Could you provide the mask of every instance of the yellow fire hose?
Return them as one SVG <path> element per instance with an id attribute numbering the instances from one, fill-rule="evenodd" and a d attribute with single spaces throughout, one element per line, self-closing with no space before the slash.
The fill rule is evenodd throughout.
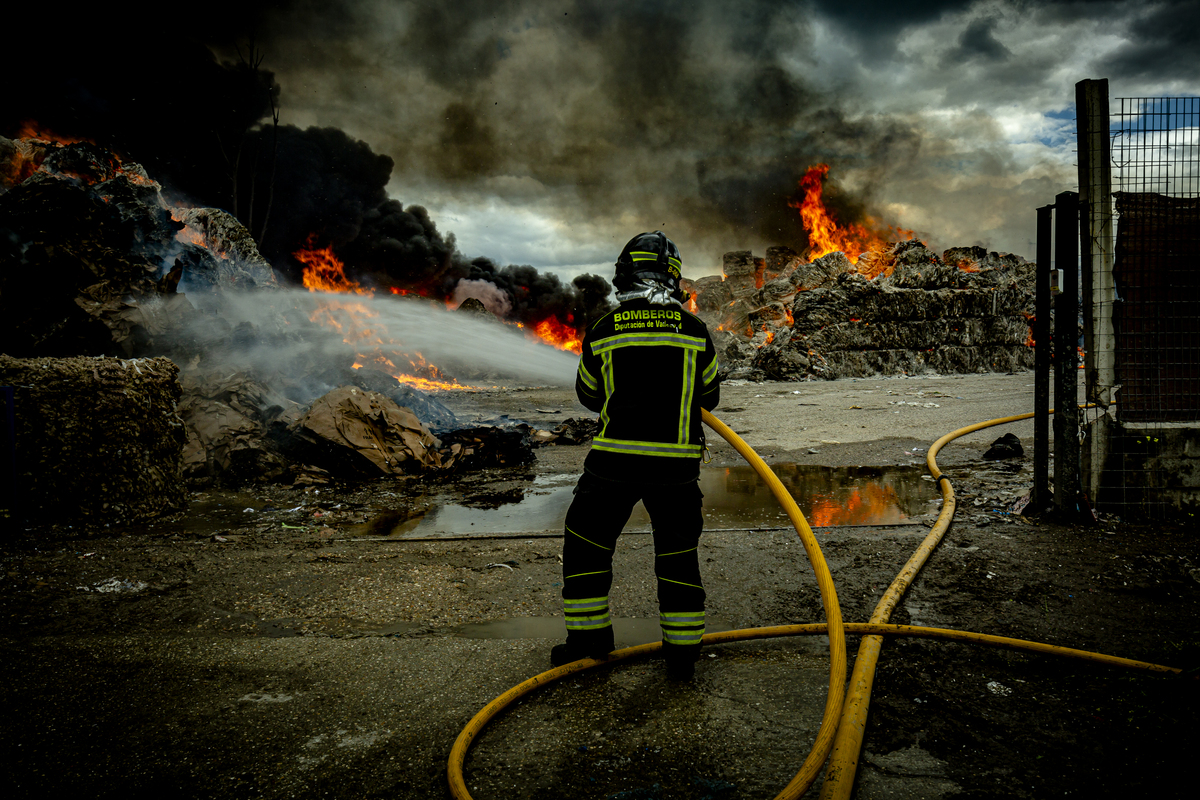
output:
<path id="1" fill-rule="evenodd" d="M 937 638 L 1080 659 L 1101 664 L 1156 673 L 1180 674 L 1179 669 L 1091 652 L 1023 640 L 957 630 L 886 624 L 893 608 L 950 526 L 955 504 L 953 490 L 936 465 L 935 455 L 947 442 L 977 430 L 1033 417 L 1032 413 L 992 420 L 961 428 L 938 439 L 930 449 L 926 460 L 931 474 L 943 489 L 943 508 L 932 530 L 884 595 L 868 623 L 843 623 L 831 576 L 816 539 L 794 500 L 771 470 L 744 441 L 706 410 L 703 421 L 733 445 L 769 486 L 801 537 L 821 590 L 827 623 L 763 627 L 705 634 L 705 645 L 797 635 L 827 634 L 830 642 L 830 686 L 823 718 L 812 749 L 796 775 L 774 800 L 794 800 L 806 792 L 833 749 L 820 797 L 849 797 L 861 748 L 875 667 L 884 635 Z M 452 796 L 460 800 L 472 800 L 461 774 L 469 745 L 489 721 L 518 698 L 569 675 L 588 669 L 654 653 L 662 646 L 657 642 L 617 650 L 605 659 L 583 659 L 534 676 L 497 697 L 473 717 L 454 742 L 448 762 L 448 780 Z M 846 658 L 844 634 L 864 634 L 847 697 L 844 685 Z M 833 721 L 841 714 L 840 726 Z"/>
<path id="2" fill-rule="evenodd" d="M 865 730 L 873 680 L 882 644 L 882 635 L 867 635 L 860 643 L 838 732 L 820 796 L 821 800 L 846 800 L 851 794 Z M 933 528 L 885 592 L 870 618 L 870 623 L 886 623 L 900 599 L 943 537 L 954 516 L 956 501 L 949 480 L 943 476 L 936 462 L 936 454 L 950 441 L 977 430 L 1033 417 L 1033 412 L 983 422 L 961 428 L 938 438 L 927 453 L 927 465 L 930 473 L 941 487 L 943 498 L 942 508 Z"/>
<path id="3" fill-rule="evenodd" d="M 861 640 L 852 675 L 846 703 L 821 793 L 821 799 L 848 798 L 852 789 L 866 724 L 873 680 L 883 640 L 880 635 L 868 635 Z M 982 428 L 1032 417 L 1032 413 L 985 422 L 959 429 L 938 439 L 930 448 L 927 455 L 927 465 L 931 474 L 941 487 L 943 498 L 942 508 L 933 528 L 893 581 L 877 605 L 869 621 L 873 623 L 886 623 L 900 599 L 943 537 L 953 519 L 956 503 L 953 489 L 936 464 L 936 455 L 945 444 L 958 437 Z"/>
<path id="4" fill-rule="evenodd" d="M 814 534 L 795 501 L 779 479 L 753 450 L 740 437 L 705 409 L 702 421 L 733 445 L 766 483 L 799 534 L 818 582 L 827 622 L 824 627 L 828 634 L 830 650 L 830 681 L 824 715 L 811 751 L 796 775 L 778 796 L 777 800 L 798 798 L 814 783 L 833 745 L 834 736 L 845 693 L 846 655 L 844 626 L 832 578 Z M 604 660 L 586 659 L 544 672 L 505 692 L 482 709 L 462 731 L 451 749 L 448 767 L 448 779 L 452 795 L 459 800 L 471 800 L 461 773 L 465 757 L 470 744 L 490 719 L 510 703 L 528 692 L 566 676 L 592 667 L 654 652 L 661 648 L 661 643 L 651 643 L 615 651 Z M 705 644 L 730 640 L 739 630 L 718 634 L 708 634 L 703 637 Z"/>

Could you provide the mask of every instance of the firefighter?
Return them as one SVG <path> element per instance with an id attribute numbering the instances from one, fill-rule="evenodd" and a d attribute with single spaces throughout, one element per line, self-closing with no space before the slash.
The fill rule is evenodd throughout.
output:
<path id="1" fill-rule="evenodd" d="M 681 263 L 677 247 L 661 231 L 639 234 L 626 245 L 615 264 L 614 285 L 620 305 L 593 324 L 585 335 L 575 388 L 581 404 L 599 414 L 600 429 L 594 438 L 565 521 L 562 592 L 567 632 L 566 642 L 551 649 L 551 662 L 557 666 L 585 657 L 602 658 L 615 648 L 609 605 L 613 555 L 617 540 L 636 503 L 641 499 L 653 525 L 657 587 L 664 656 L 670 677 L 685 680 L 692 678 L 704 629 L 705 594 L 699 569 L 698 544 L 702 529 L 702 495 L 697 481 L 704 447 L 701 409 L 713 409 L 719 401 L 718 361 L 705 323 L 682 307 L 687 295 L 680 289 Z"/>

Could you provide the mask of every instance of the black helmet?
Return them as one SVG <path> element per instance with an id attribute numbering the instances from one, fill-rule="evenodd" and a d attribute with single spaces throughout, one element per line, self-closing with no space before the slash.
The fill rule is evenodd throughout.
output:
<path id="1" fill-rule="evenodd" d="M 660 231 L 641 233 L 627 243 L 617 260 L 613 283 L 618 292 L 627 291 L 634 281 L 645 279 L 668 285 L 673 295 L 680 296 L 681 260 L 676 245 Z"/>

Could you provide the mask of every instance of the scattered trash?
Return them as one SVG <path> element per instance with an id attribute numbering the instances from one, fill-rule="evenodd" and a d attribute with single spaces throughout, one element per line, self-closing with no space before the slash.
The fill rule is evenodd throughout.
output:
<path id="1" fill-rule="evenodd" d="M 502 567 L 512 571 L 514 571 L 512 566 L 505 563 L 495 562 L 497 563 L 490 563 L 485 566 L 488 568 Z"/>
<path id="2" fill-rule="evenodd" d="M 138 592 L 146 588 L 148 584 L 141 581 L 136 581 L 124 580 L 113 577 L 106 580 L 94 584 L 90 587 L 84 586 L 77 587 L 84 591 L 93 591 L 101 593 Z"/>
<path id="3" fill-rule="evenodd" d="M 1008 696 L 1012 693 L 1012 689 L 995 681 L 991 681 L 986 684 L 989 691 L 998 696 Z"/>
<path id="4" fill-rule="evenodd" d="M 940 408 L 939 404 L 930 402 L 922 403 L 909 401 L 897 400 L 895 401 L 888 401 L 888 404 L 900 406 L 910 406 L 924 408 Z"/>
<path id="5" fill-rule="evenodd" d="M 252 692 L 240 697 L 238 701 L 261 703 L 281 703 L 291 701 L 294 696 L 283 694 L 272 694 L 256 692 Z"/>
<path id="6" fill-rule="evenodd" d="M 569 418 L 550 431 L 538 431 L 535 436 L 537 446 L 552 445 L 580 445 L 591 441 L 599 430 L 599 420 L 584 418 L 584 419 Z"/>

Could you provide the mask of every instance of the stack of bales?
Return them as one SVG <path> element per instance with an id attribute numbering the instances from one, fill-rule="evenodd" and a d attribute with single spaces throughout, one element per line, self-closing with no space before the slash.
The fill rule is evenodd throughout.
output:
<path id="1" fill-rule="evenodd" d="M 34 519 L 74 519 L 110 523 L 141 521 L 184 506 L 184 486 L 181 473 L 181 451 L 185 439 L 184 426 L 175 411 L 181 393 L 176 365 L 166 357 L 128 360 L 94 357 L 18 359 L 0 355 L 0 385 L 13 388 L 14 437 L 5 441 L 5 461 L 16 466 L 8 479 L 10 513 Z"/>

